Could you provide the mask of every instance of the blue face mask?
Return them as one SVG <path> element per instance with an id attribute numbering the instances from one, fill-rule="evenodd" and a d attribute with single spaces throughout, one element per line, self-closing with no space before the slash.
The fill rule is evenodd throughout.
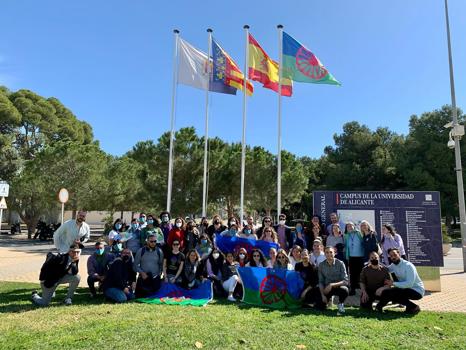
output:
<path id="1" fill-rule="evenodd" d="M 104 252 L 104 248 L 98 248 L 100 249 L 96 249 L 96 254 L 98 255 L 102 255 Z"/>
<path id="2" fill-rule="evenodd" d="M 119 230 L 121 229 L 122 225 L 123 224 L 117 223 L 115 226 L 116 229 Z"/>
<path id="3" fill-rule="evenodd" d="M 236 235 L 237 231 L 236 229 L 230 229 L 230 234 L 232 235 Z"/>
<path id="4" fill-rule="evenodd" d="M 303 232 L 302 231 L 302 227 L 296 227 L 296 231 L 299 233 Z"/>
<path id="5" fill-rule="evenodd" d="M 142 223 L 144 223 L 146 221 L 144 217 L 140 217 L 142 218 L 139 218 L 139 222 Z"/>
<path id="6" fill-rule="evenodd" d="M 250 235 L 251 233 L 251 229 L 245 229 L 244 232 L 246 235 Z"/>
<path id="7" fill-rule="evenodd" d="M 117 245 L 116 243 L 116 247 L 117 249 L 115 250 L 120 251 L 122 250 L 122 243 L 118 243 Z"/>
<path id="8" fill-rule="evenodd" d="M 134 230 L 138 229 L 139 225 L 137 223 L 133 223 L 132 226 L 133 230 Z"/>
<path id="9" fill-rule="evenodd" d="M 147 219 L 147 224 L 153 224 L 154 222 L 154 220 L 150 219 L 148 221 Z"/>
<path id="10" fill-rule="evenodd" d="M 207 244 L 207 240 L 206 239 L 202 239 L 201 242 L 204 246 L 205 245 Z"/>

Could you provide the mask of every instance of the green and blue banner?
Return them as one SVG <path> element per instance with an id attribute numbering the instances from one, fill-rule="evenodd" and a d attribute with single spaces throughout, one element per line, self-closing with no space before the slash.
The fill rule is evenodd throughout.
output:
<path id="1" fill-rule="evenodd" d="M 304 282 L 298 272 L 282 269 L 275 269 L 256 267 L 240 267 L 238 270 L 243 286 L 243 297 L 242 301 L 249 304 L 278 309 L 293 309 L 300 308 L 302 304 L 300 297 L 304 287 Z"/>
<path id="2" fill-rule="evenodd" d="M 282 51 L 283 55 L 282 73 L 282 77 L 290 79 L 294 81 L 309 83 L 324 84 L 341 85 L 328 71 L 314 54 L 291 36 L 285 32 L 283 32 L 283 47 Z"/>
<path id="3" fill-rule="evenodd" d="M 213 299 L 212 281 L 206 280 L 198 287 L 190 290 L 184 289 L 175 284 L 163 282 L 161 287 L 158 292 L 149 297 L 135 300 L 142 303 L 153 304 L 180 305 L 205 306 Z"/>

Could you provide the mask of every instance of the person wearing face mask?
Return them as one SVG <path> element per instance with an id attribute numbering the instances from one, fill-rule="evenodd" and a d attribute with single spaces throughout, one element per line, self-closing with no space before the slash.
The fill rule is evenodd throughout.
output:
<path id="1" fill-rule="evenodd" d="M 108 243 L 111 248 L 113 245 L 114 240 L 121 237 L 122 222 L 120 218 L 119 218 L 114 221 L 112 229 L 109 233 L 108 236 Z"/>
<path id="2" fill-rule="evenodd" d="M 237 263 L 238 261 L 239 267 L 245 267 L 249 260 L 248 258 L 248 254 L 245 248 L 240 248 L 237 255 L 236 259 Z"/>
<path id="3" fill-rule="evenodd" d="M 169 212 L 166 211 L 162 211 L 159 216 L 161 224 L 160 225 L 160 229 L 162 230 L 164 237 L 165 242 L 167 242 L 169 234 L 173 227 L 173 226 L 170 221 L 171 220 L 171 216 Z"/>
<path id="4" fill-rule="evenodd" d="M 190 222 L 186 224 L 185 237 L 185 250 L 186 252 L 192 249 L 195 249 L 199 241 L 201 235 L 194 222 Z"/>
<path id="5" fill-rule="evenodd" d="M 384 284 L 385 280 L 389 280 L 390 278 L 389 270 L 385 266 L 380 263 L 380 258 L 377 252 L 373 251 L 369 255 L 369 264 L 365 266 L 361 272 L 360 277 L 360 285 L 361 291 L 360 304 L 360 308 L 368 310 L 372 310 L 372 305 L 374 301 L 380 297 L 381 293 L 384 288 Z"/>
<path id="6" fill-rule="evenodd" d="M 118 257 L 120 256 L 122 251 L 123 251 L 123 244 L 121 238 L 118 236 L 114 238 L 113 244 L 110 248 L 110 252 L 116 257 Z"/>
<path id="7" fill-rule="evenodd" d="M 131 222 L 130 228 L 126 232 L 126 240 L 125 245 L 131 252 L 133 256 L 134 256 L 141 247 L 140 237 L 141 231 L 139 227 L 139 225 L 136 218 L 133 218 Z"/>
<path id="8" fill-rule="evenodd" d="M 212 223 L 207 229 L 207 234 L 210 240 L 214 242 L 214 237 L 216 234 L 220 234 L 228 228 L 223 224 L 221 219 L 219 215 L 214 215 L 212 219 Z"/>
<path id="9" fill-rule="evenodd" d="M 53 236 L 54 244 L 61 254 L 67 254 L 70 246 L 74 243 L 78 243 L 79 244 L 87 242 L 90 238 L 90 229 L 89 225 L 85 222 L 86 218 L 87 212 L 80 209 L 77 213 L 76 219 L 71 219 L 65 222 L 55 231 Z"/>
<path id="10" fill-rule="evenodd" d="M 140 231 L 141 230 L 146 227 L 147 224 L 146 219 L 146 214 L 144 213 L 140 213 L 139 215 L 138 222 Z"/>
<path id="11" fill-rule="evenodd" d="M 291 228 L 286 225 L 286 215 L 284 214 L 280 214 L 279 216 L 279 220 L 278 224 L 274 227 L 278 237 L 278 241 L 280 248 L 285 250 L 286 251 L 292 247 L 293 245 L 293 236 L 291 230 Z"/>
<path id="12" fill-rule="evenodd" d="M 301 222 L 297 222 L 294 230 L 295 231 L 294 236 L 295 238 L 294 245 L 297 245 L 304 249 L 307 247 L 306 236 L 304 230 L 303 225 Z"/>
<path id="13" fill-rule="evenodd" d="M 419 300 L 424 296 L 425 292 L 424 284 L 423 283 L 419 276 L 415 266 L 410 262 L 402 258 L 399 249 L 395 248 L 390 248 L 388 253 L 392 263 L 388 268 L 389 272 L 394 276 L 394 280 L 390 279 L 386 279 L 384 282 L 385 286 L 381 292 L 380 300 L 376 307 L 379 312 L 383 312 L 383 308 L 390 301 L 406 306 L 405 312 L 408 314 L 416 314 L 420 312 L 420 307 L 410 300 Z"/>
<path id="14" fill-rule="evenodd" d="M 236 222 L 235 221 L 231 221 L 229 224 L 229 225 L 228 229 L 227 229 L 221 233 L 221 236 L 234 237 L 236 237 L 238 233 L 238 226 Z"/>
<path id="15" fill-rule="evenodd" d="M 238 235 L 238 237 L 243 238 L 254 240 L 257 240 L 257 237 L 253 228 L 254 227 L 249 224 L 246 224 L 243 229 Z"/>
<path id="16" fill-rule="evenodd" d="M 215 297 L 225 297 L 226 293 L 223 287 L 222 282 L 222 274 L 221 272 L 225 259 L 224 255 L 217 249 L 213 249 L 211 253 L 206 260 L 206 264 L 205 265 L 207 278 L 213 282 L 213 289 Z"/>
<path id="17" fill-rule="evenodd" d="M 201 258 L 201 260 L 206 260 L 212 251 L 213 246 L 211 241 L 210 240 L 207 235 L 202 235 L 200 238 L 199 242 L 195 249 L 198 253 Z"/>
<path id="18" fill-rule="evenodd" d="M 170 231 L 167 240 L 167 244 L 170 248 L 175 240 L 180 243 L 180 250 L 184 252 L 185 246 L 185 222 L 181 217 L 177 217 L 175 220 L 175 224 L 174 226 Z"/>
<path id="19" fill-rule="evenodd" d="M 120 257 L 115 259 L 110 265 L 105 279 L 103 285 L 104 294 L 108 299 L 118 303 L 122 303 L 131 300 L 135 298 L 134 292 L 136 287 L 136 274 L 133 269 L 133 257 L 131 251 L 126 247 L 122 252 Z"/>
<path id="20" fill-rule="evenodd" d="M 98 282 L 100 288 L 105 278 L 108 267 L 115 257 L 112 253 L 105 251 L 104 242 L 95 242 L 95 250 L 93 254 L 88 258 L 87 263 L 87 268 L 88 276 L 87 281 L 89 288 L 90 293 L 90 297 L 93 298 L 96 296 L 96 292 L 95 283 Z"/>
<path id="21" fill-rule="evenodd" d="M 140 234 L 140 241 L 142 246 L 144 246 L 149 235 L 155 235 L 158 247 L 163 247 L 165 244 L 164 236 L 163 233 L 159 227 L 158 228 L 159 224 L 158 222 L 151 214 L 147 214 L 147 226 L 143 229 L 142 230 Z"/>
<path id="22" fill-rule="evenodd" d="M 236 287 L 238 283 L 241 283 L 237 270 L 238 264 L 234 259 L 233 253 L 230 252 L 226 254 L 226 259 L 222 267 L 222 279 L 223 283 L 222 284 L 225 291 L 228 292 L 228 296 L 227 300 L 234 302 L 237 300 L 233 296 Z"/>
<path id="23" fill-rule="evenodd" d="M 207 232 L 209 225 L 208 221 L 206 217 L 202 217 L 200 224 L 198 228 L 199 234 L 207 234 Z"/>

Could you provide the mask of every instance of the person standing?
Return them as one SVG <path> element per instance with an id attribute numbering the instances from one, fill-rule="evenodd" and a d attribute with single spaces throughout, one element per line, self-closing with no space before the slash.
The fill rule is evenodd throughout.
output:
<path id="1" fill-rule="evenodd" d="M 369 257 L 371 252 L 378 252 L 379 250 L 379 242 L 377 236 L 377 234 L 373 229 L 369 222 L 365 220 L 362 220 L 360 224 L 360 229 L 363 236 L 364 259 L 364 263 L 365 262 L 369 261 Z"/>
<path id="2" fill-rule="evenodd" d="M 171 223 L 170 224 L 171 217 L 170 213 L 166 211 L 162 211 L 159 216 L 159 217 L 161 221 L 160 230 L 161 228 L 164 237 L 164 241 L 167 242 L 169 234 L 173 227 Z M 171 245 L 172 244 L 169 244 L 169 248 Z"/>
<path id="3" fill-rule="evenodd" d="M 364 256 L 363 237 L 360 231 L 356 230 L 354 223 L 348 222 L 345 228 L 345 238 L 346 258 L 348 262 L 349 267 L 350 283 L 350 295 L 355 295 L 357 289 L 359 289 L 359 280 L 360 274 L 364 265 Z"/>
<path id="4" fill-rule="evenodd" d="M 89 225 L 85 222 L 86 218 L 87 212 L 80 209 L 77 213 L 76 219 L 72 219 L 68 220 L 56 230 L 53 237 L 55 246 L 61 254 L 65 254 L 69 251 L 69 247 L 74 243 L 83 243 L 87 242 L 90 238 L 90 229 Z"/>
<path id="5" fill-rule="evenodd" d="M 157 245 L 157 239 L 154 234 L 150 234 L 147 238 L 147 247 L 143 247 L 139 249 L 136 255 L 133 266 L 134 271 L 139 274 L 136 286 L 136 298 L 146 297 L 156 292 L 160 289 L 163 269 L 163 262 L 164 256 L 162 250 Z"/>
<path id="6" fill-rule="evenodd" d="M 386 265 L 390 265 L 392 262 L 389 255 L 388 251 L 393 248 L 398 249 L 402 258 L 407 260 L 407 258 L 402 238 L 395 230 L 394 227 L 388 224 L 384 224 L 382 227 L 382 235 L 381 242 L 383 254 L 383 260 Z"/>
<path id="7" fill-rule="evenodd" d="M 293 245 L 293 241 L 292 235 L 291 228 L 286 225 L 286 215 L 284 214 L 280 214 L 279 217 L 279 221 L 278 225 L 275 226 L 275 230 L 277 233 L 279 246 L 286 251 L 288 251 Z"/>
<path id="8" fill-rule="evenodd" d="M 74 293 L 78 286 L 80 281 L 80 276 L 78 267 L 82 246 L 76 242 L 69 246 L 67 254 L 54 254 L 50 252 L 47 254 L 47 258 L 41 269 L 39 278 L 42 291 L 42 296 L 38 295 L 37 291 L 32 291 L 32 302 L 38 306 L 48 306 L 59 284 L 69 284 L 67 295 L 64 301 L 64 305 L 72 305 L 72 300 Z"/>

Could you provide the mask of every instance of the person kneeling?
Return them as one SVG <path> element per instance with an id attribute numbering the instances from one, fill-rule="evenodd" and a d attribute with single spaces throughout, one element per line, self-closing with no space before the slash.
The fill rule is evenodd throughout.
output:
<path id="1" fill-rule="evenodd" d="M 71 305 L 74 293 L 78 286 L 80 281 L 78 266 L 82 245 L 78 243 L 74 243 L 69 248 L 68 254 L 58 254 L 48 253 L 47 258 L 41 269 L 39 278 L 42 290 L 42 297 L 38 295 L 37 291 L 32 292 L 32 301 L 35 305 L 42 306 L 47 306 L 50 302 L 59 284 L 64 284 L 69 283 L 69 286 L 66 298 L 64 301 L 65 305 Z"/>
<path id="2" fill-rule="evenodd" d="M 111 264 L 103 283 L 104 295 L 109 299 L 119 303 L 125 302 L 134 299 L 134 291 L 136 287 L 136 274 L 133 269 L 132 253 L 127 247 L 121 253 L 120 257 L 115 259 Z"/>
<path id="3" fill-rule="evenodd" d="M 223 283 L 222 284 L 225 291 L 228 292 L 228 300 L 235 302 L 236 300 L 233 295 L 235 291 L 237 284 L 241 282 L 237 271 L 238 263 L 234 261 L 234 257 L 233 253 L 229 252 L 226 255 L 226 260 L 222 267 L 222 279 Z"/>
<path id="4" fill-rule="evenodd" d="M 337 295 L 339 299 L 338 308 L 338 313 L 341 314 L 345 313 L 344 304 L 345 299 L 349 296 L 348 283 L 348 277 L 345 266 L 343 262 L 335 258 L 335 252 L 334 247 L 328 246 L 325 249 L 325 254 L 326 260 L 319 264 L 318 270 L 319 280 L 319 285 L 322 296 L 322 301 L 325 307 L 332 296 Z"/>
<path id="5" fill-rule="evenodd" d="M 360 308 L 365 309 L 372 310 L 372 305 L 375 300 L 380 298 L 380 296 L 384 288 L 384 282 L 390 279 L 390 275 L 388 269 L 384 265 L 380 264 L 380 258 L 377 252 L 374 251 L 369 254 L 369 264 L 365 266 L 361 272 L 360 277 L 360 285 L 361 291 Z"/>
<path id="6" fill-rule="evenodd" d="M 418 274 L 414 265 L 406 260 L 402 259 L 400 255 L 400 251 L 396 248 L 390 248 L 388 254 L 392 263 L 388 268 L 390 273 L 394 274 L 395 282 L 388 278 L 385 282 L 385 287 L 382 292 L 380 297 L 380 301 L 376 307 L 378 311 L 382 312 L 383 308 L 390 301 L 406 306 L 406 313 L 411 314 L 416 314 L 420 312 L 420 307 L 410 300 L 420 300 L 424 295 L 425 291 L 423 283 Z"/>
<path id="7" fill-rule="evenodd" d="M 322 296 L 319 287 L 318 274 L 318 270 L 317 266 L 311 263 L 308 250 L 304 249 L 301 253 L 301 262 L 296 263 L 295 267 L 295 271 L 299 273 L 304 281 L 304 289 L 301 294 L 301 300 L 306 304 L 314 304 L 315 309 L 324 309 L 325 307 L 322 301 Z"/>

